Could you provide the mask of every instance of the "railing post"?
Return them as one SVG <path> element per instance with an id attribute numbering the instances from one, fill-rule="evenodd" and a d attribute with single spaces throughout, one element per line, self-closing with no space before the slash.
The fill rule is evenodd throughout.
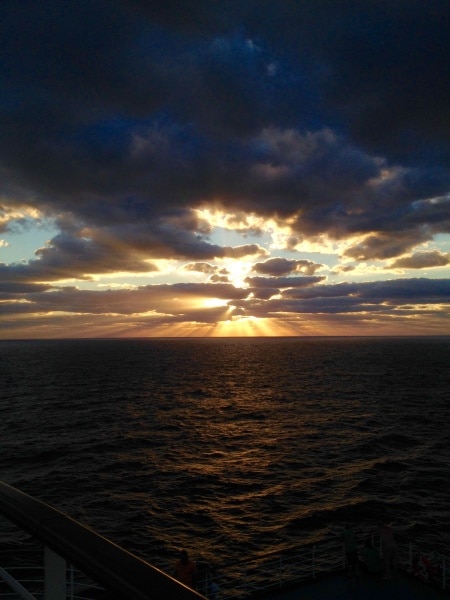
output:
<path id="1" fill-rule="evenodd" d="M 48 547 L 45 547 L 45 600 L 66 600 L 66 561 Z"/>
<path id="2" fill-rule="evenodd" d="M 445 556 L 443 556 L 442 561 L 443 579 L 442 583 L 444 591 L 446 588 L 446 563 Z"/>
<path id="3" fill-rule="evenodd" d="M 75 579 L 74 570 L 74 566 L 71 564 L 69 568 L 70 576 L 69 595 L 68 593 L 69 599 L 69 600 L 73 600 L 74 598 L 74 590 L 75 584 L 74 577 Z"/>
<path id="4" fill-rule="evenodd" d="M 316 546 L 314 543 L 312 551 L 312 575 L 314 579 L 315 577 L 315 560 Z"/>
<path id="5" fill-rule="evenodd" d="M 202 592 L 201 592 L 205 597 L 208 595 L 208 591 L 210 578 L 209 570 L 207 568 L 204 581 L 204 587 Z"/>

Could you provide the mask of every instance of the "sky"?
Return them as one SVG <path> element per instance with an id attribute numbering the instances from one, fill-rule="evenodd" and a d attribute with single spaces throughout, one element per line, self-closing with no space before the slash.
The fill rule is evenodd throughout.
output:
<path id="1" fill-rule="evenodd" d="M 447 0 L 303 0 L 122 0 L 2 0 L 0 7 L 0 339 L 113 337 L 383 335 L 450 335 L 450 42 Z"/>

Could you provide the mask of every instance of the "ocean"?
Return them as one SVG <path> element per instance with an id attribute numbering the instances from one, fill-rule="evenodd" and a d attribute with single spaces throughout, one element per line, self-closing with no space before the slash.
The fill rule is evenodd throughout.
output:
<path id="1" fill-rule="evenodd" d="M 398 534 L 409 536 L 448 555 L 450 546 L 449 493 L 450 446 L 449 441 L 450 337 L 437 338 L 227 338 L 0 341 L 0 479 L 66 513 L 160 568 L 173 563 L 179 548 L 187 548 L 192 556 L 214 564 L 236 563 L 275 550 L 284 550 L 340 534 L 345 522 L 360 528 L 375 527 L 379 519 L 391 523 Z"/>

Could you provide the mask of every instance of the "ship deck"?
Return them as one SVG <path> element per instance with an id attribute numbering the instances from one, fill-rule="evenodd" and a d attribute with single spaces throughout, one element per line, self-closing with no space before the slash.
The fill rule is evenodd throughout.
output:
<path id="1" fill-rule="evenodd" d="M 261 597 L 268 600 L 382 600 L 450 600 L 450 590 L 440 590 L 402 572 L 398 572 L 389 580 L 383 580 L 382 578 L 363 574 L 358 578 L 351 578 L 343 573 L 320 578 L 300 585 L 274 591 Z"/>

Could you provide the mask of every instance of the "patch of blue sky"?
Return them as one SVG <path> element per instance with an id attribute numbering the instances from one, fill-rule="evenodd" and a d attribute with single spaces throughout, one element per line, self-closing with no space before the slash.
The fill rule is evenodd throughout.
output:
<path id="1" fill-rule="evenodd" d="M 238 229 L 234 230 L 218 226 L 215 226 L 208 237 L 211 243 L 223 246 L 240 246 L 246 244 L 252 244 L 254 243 L 267 248 L 272 240 L 271 236 L 269 232 L 254 233 L 240 230 Z"/>
<path id="2" fill-rule="evenodd" d="M 58 230 L 47 221 L 35 221 L 31 219 L 24 219 L 18 224 L 13 224 L 11 231 L 0 234 L 0 262 L 7 264 L 28 261 L 35 258 L 35 253 L 37 249 L 44 247 L 49 240 L 58 234 Z"/>
<path id="3" fill-rule="evenodd" d="M 434 244 L 440 251 L 445 252 L 450 252 L 450 234 L 442 233 L 444 234 L 438 234 L 434 236 Z"/>

